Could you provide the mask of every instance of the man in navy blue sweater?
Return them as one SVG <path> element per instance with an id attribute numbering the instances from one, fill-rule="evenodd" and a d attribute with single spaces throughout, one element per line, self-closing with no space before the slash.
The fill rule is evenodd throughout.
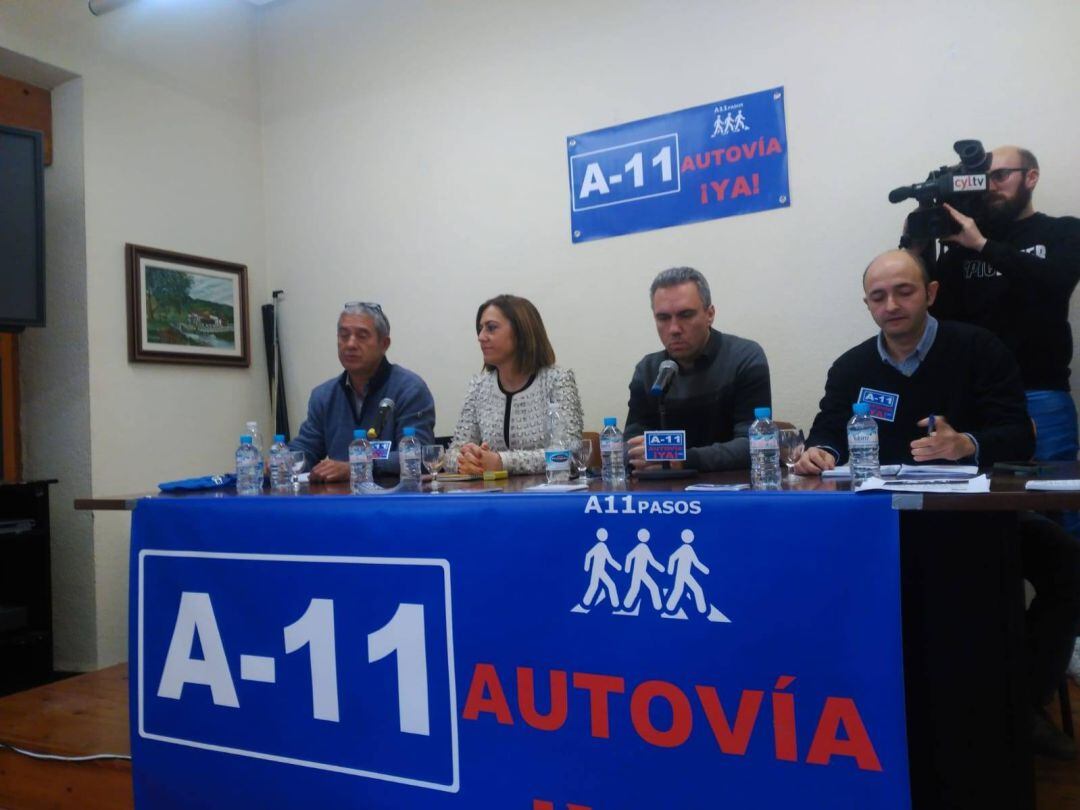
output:
<path id="1" fill-rule="evenodd" d="M 958 461 L 985 466 L 1004 460 L 1028 461 L 1034 451 L 1034 435 L 1026 407 L 1019 366 L 1005 345 L 989 331 L 975 325 L 934 319 L 928 311 L 937 294 L 938 282 L 930 280 L 924 263 L 912 253 L 898 249 L 878 256 L 864 271 L 864 301 L 881 332 L 837 358 L 828 374 L 825 393 L 795 472 L 804 475 L 820 474 L 848 455 L 846 429 L 853 402 L 867 401 L 878 424 L 882 464 Z M 1065 760 L 1075 758 L 1076 746 L 1047 720 L 1041 709 L 1050 700 L 1068 664 L 1080 612 L 1080 544 L 1061 527 L 1041 515 L 1029 512 L 1019 515 L 1024 574 L 1037 591 L 1027 614 L 1028 668 L 1033 746 L 1037 752 Z M 930 414 L 934 414 L 934 431 L 927 436 Z"/>
<path id="2" fill-rule="evenodd" d="M 307 416 L 297 435 L 289 444 L 291 449 L 303 451 L 311 468 L 310 477 L 313 482 L 347 481 L 349 477 L 348 450 L 355 429 L 375 430 L 376 440 L 389 441 L 392 448 L 387 458 L 375 462 L 375 473 L 395 474 L 399 471 L 396 447 L 405 427 L 415 427 L 416 437 L 422 445 L 432 443 L 435 414 L 433 397 L 424 381 L 415 373 L 386 360 L 385 354 L 390 345 L 389 321 L 378 304 L 351 302 L 345 305 L 337 324 L 337 356 L 344 369 L 342 374 L 317 386 L 310 396 Z M 393 410 L 379 409 L 384 399 L 393 400 Z"/>
<path id="3" fill-rule="evenodd" d="M 795 467 L 799 474 L 815 474 L 833 467 L 841 456 L 846 457 L 846 423 L 851 415 L 851 405 L 858 401 L 871 402 L 871 413 L 878 421 L 882 463 L 916 463 L 934 461 L 961 461 L 988 466 L 998 461 L 1028 461 L 1034 449 L 1034 435 L 1026 410 L 1019 369 L 1015 360 L 998 338 L 981 327 L 935 319 L 927 312 L 935 297 L 939 283 L 929 280 L 923 262 L 908 251 L 896 250 L 877 256 L 864 273 L 864 301 L 881 332 L 837 358 L 828 375 L 825 394 L 807 442 L 808 449 Z M 936 416 L 933 435 L 926 434 L 930 414 Z"/>

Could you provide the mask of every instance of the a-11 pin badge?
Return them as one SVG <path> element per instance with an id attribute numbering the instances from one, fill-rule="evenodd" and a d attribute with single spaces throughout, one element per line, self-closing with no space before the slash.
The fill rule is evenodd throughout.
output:
<path id="1" fill-rule="evenodd" d="M 686 434 L 684 430 L 661 430 L 659 431 L 646 431 L 644 435 L 645 457 L 646 462 L 686 461 Z"/>

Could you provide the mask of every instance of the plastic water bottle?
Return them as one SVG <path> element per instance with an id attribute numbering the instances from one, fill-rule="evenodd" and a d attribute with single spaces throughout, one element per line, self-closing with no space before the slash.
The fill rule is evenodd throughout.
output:
<path id="1" fill-rule="evenodd" d="M 618 428 L 615 417 L 604 417 L 604 427 L 599 436 L 602 467 L 602 480 L 604 484 L 613 484 L 618 485 L 626 483 L 626 469 L 625 446 L 622 432 Z"/>
<path id="2" fill-rule="evenodd" d="M 569 482 L 570 478 L 571 456 L 568 439 L 561 413 L 555 400 L 549 400 L 548 405 L 546 429 L 545 454 L 545 468 L 547 484 L 564 484 Z"/>
<path id="3" fill-rule="evenodd" d="M 775 424 L 771 419 L 771 409 L 767 407 L 759 407 L 754 410 L 755 421 L 749 427 L 749 436 L 751 464 L 751 485 L 753 489 L 779 489 L 781 480 L 779 456 L 779 432 Z"/>
<path id="4" fill-rule="evenodd" d="M 256 421 L 250 421 L 245 423 L 245 434 L 252 436 L 252 443 L 259 455 L 262 466 L 265 474 L 267 461 L 262 436 Z"/>
<path id="5" fill-rule="evenodd" d="M 261 493 L 263 474 L 263 468 L 261 456 L 254 446 L 250 434 L 245 434 L 240 437 L 240 444 L 236 452 L 236 489 L 238 495 L 257 495 Z"/>
<path id="6" fill-rule="evenodd" d="M 248 421 L 245 426 L 245 432 L 252 437 L 252 443 L 261 456 L 263 452 L 263 444 L 257 421 Z"/>
<path id="7" fill-rule="evenodd" d="M 869 415 L 869 403 L 859 402 L 852 405 L 853 416 L 847 426 L 847 437 L 849 453 L 849 463 L 853 488 L 857 487 L 870 478 L 880 476 L 879 457 L 879 436 L 876 420 Z"/>
<path id="8" fill-rule="evenodd" d="M 366 431 L 362 429 L 356 429 L 353 433 L 353 440 L 349 446 L 348 451 L 350 470 L 350 490 L 352 494 L 364 494 L 370 487 L 374 485 L 372 449 L 366 437 Z"/>
<path id="9" fill-rule="evenodd" d="M 398 444 L 399 466 L 400 464 L 399 483 L 401 488 L 420 490 L 422 468 L 421 453 L 421 446 L 419 441 L 415 436 L 415 427 L 405 427 L 403 431 L 403 437 Z"/>
<path id="10" fill-rule="evenodd" d="M 274 438 L 274 443 L 270 446 L 269 461 L 270 482 L 273 490 L 286 490 L 290 483 L 289 458 L 289 449 L 282 434 L 276 434 Z"/>

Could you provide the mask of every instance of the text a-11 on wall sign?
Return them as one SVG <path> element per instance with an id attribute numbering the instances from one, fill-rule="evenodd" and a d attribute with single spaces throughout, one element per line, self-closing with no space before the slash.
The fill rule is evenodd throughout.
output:
<path id="1" fill-rule="evenodd" d="M 790 206 L 783 87 L 779 87 L 573 136 L 567 138 L 571 207 L 571 233 L 573 243 Z"/>

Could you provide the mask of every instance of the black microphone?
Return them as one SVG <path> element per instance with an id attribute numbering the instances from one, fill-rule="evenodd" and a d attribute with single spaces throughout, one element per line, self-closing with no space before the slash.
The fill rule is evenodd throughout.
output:
<path id="1" fill-rule="evenodd" d="M 377 415 L 375 425 L 373 429 L 376 437 L 380 435 L 387 417 L 394 410 L 395 404 L 393 400 L 389 398 L 385 398 L 380 401 Z"/>
<path id="2" fill-rule="evenodd" d="M 661 396 L 666 392 L 678 370 L 677 362 L 668 359 L 660 363 L 656 378 L 650 390 L 651 396 Z"/>

